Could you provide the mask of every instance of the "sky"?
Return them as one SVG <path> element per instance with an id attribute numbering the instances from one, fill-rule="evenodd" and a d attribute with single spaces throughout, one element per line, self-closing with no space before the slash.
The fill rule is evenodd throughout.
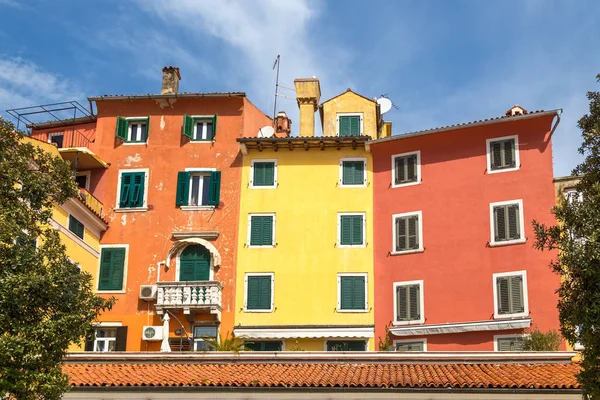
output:
<path id="1" fill-rule="evenodd" d="M 275 81 L 273 62 L 280 55 L 280 85 L 291 89 L 295 78 L 318 76 L 324 101 L 350 88 L 370 98 L 386 95 L 398 106 L 383 116 L 393 123 L 394 135 L 502 115 L 515 103 L 529 110 L 563 109 L 562 120 L 553 138 L 554 176 L 570 175 L 572 168 L 583 159 L 577 152 L 581 136 L 576 121 L 588 111 L 587 91 L 600 89 L 595 77 L 600 71 L 600 43 L 600 1 L 521 0 L 517 1 L 425 1 L 221 0 L 107 0 L 101 1 L 59 0 L 49 1 L 0 0 L 0 116 L 7 109 L 76 99 L 88 108 L 88 95 L 160 93 L 162 66 L 171 65 L 181 68 L 180 91 L 242 91 L 265 113 L 272 115 Z M 279 96 L 277 109 L 286 111 L 298 127 L 298 112 L 295 100 Z M 282 88 L 279 93 L 294 98 L 294 92 Z"/>

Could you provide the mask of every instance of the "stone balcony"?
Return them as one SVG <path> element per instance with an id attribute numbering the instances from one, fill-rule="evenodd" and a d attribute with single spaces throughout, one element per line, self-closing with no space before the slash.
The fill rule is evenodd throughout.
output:
<path id="1" fill-rule="evenodd" d="M 166 310 L 175 311 L 183 311 L 184 314 L 190 314 L 198 312 L 208 312 L 215 315 L 216 319 L 220 321 L 220 317 L 222 309 L 222 291 L 223 285 L 217 281 L 185 281 L 181 282 L 157 282 L 156 312 L 161 316 Z"/>

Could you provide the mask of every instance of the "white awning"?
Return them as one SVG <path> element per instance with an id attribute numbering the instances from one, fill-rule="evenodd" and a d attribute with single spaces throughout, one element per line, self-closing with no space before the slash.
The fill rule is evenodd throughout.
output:
<path id="1" fill-rule="evenodd" d="M 494 331 L 529 328 L 532 322 L 532 318 L 521 318 L 517 319 L 498 320 L 452 323 L 425 325 L 415 325 L 395 326 L 390 329 L 390 333 L 396 336 L 418 336 L 439 334 L 460 333 L 478 331 Z"/>
<path id="2" fill-rule="evenodd" d="M 326 327 L 320 328 L 316 327 L 306 328 L 284 328 L 234 327 L 235 336 L 256 339 L 271 339 L 304 338 L 374 338 L 374 327 Z"/>

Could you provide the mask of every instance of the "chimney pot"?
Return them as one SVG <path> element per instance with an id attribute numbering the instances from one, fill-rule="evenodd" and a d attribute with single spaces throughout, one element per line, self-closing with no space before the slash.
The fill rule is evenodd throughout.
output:
<path id="1" fill-rule="evenodd" d="M 292 122 L 291 120 L 284 111 L 280 111 L 277 115 L 275 121 L 275 132 L 277 137 L 289 137 L 291 132 L 291 126 Z"/>
<path id="2" fill-rule="evenodd" d="M 162 70 L 162 83 L 161 94 L 178 94 L 179 82 L 181 80 L 180 69 L 177 67 L 169 66 L 165 66 Z"/>

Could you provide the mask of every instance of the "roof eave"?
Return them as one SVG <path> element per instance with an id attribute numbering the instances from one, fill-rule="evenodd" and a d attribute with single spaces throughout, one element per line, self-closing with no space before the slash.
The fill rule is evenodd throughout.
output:
<path id="1" fill-rule="evenodd" d="M 245 92 L 217 92 L 213 93 L 188 93 L 166 94 L 154 94 L 132 95 L 109 95 L 88 97 L 88 101 L 92 102 L 105 101 L 131 100 L 150 99 L 160 99 L 183 98 L 205 98 L 228 97 L 246 97 Z"/>

